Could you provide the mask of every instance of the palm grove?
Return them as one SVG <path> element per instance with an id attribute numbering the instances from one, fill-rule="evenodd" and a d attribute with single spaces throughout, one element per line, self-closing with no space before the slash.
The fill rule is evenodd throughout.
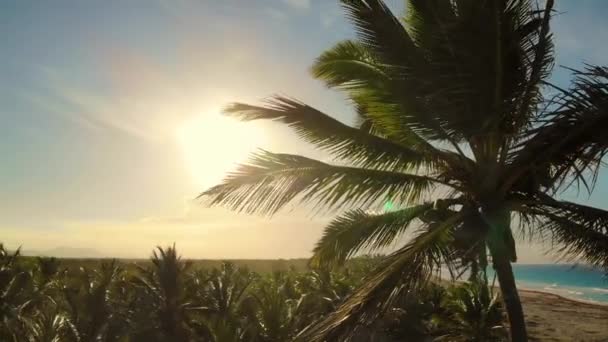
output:
<path id="1" fill-rule="evenodd" d="M 217 263 L 215 267 L 206 263 L 182 260 L 175 247 L 157 248 L 149 261 L 60 260 L 52 258 L 23 257 L 17 252 L 8 253 L 0 244 L 0 341 L 20 342 L 280 342 L 291 341 L 311 323 L 333 311 L 360 283 L 377 261 L 372 258 L 359 258 L 340 270 L 317 269 L 305 271 L 292 266 L 288 269 L 272 261 L 257 273 L 229 262 Z M 505 336 L 500 305 L 496 295 L 485 292 L 479 283 L 472 282 L 448 287 L 430 284 L 421 291 L 400 298 L 389 311 L 359 335 L 359 341 L 400 341 L 405 339 L 422 340 L 476 341 L 499 340 Z"/>
<path id="2" fill-rule="evenodd" d="M 540 4 L 529 0 L 409 0 L 405 18 L 397 18 L 381 0 L 340 1 L 357 34 L 357 39 L 340 42 L 322 54 L 314 63 L 311 73 L 330 87 L 343 90 L 359 115 L 356 127 L 346 125 L 312 107 L 291 98 L 275 97 L 262 106 L 238 103 L 228 106 L 226 113 L 243 120 L 272 119 L 292 127 L 302 139 L 333 155 L 336 161 L 330 164 L 301 156 L 260 151 L 249 163 L 241 166 L 221 183 L 200 194 L 208 203 L 250 213 L 273 214 L 292 201 L 313 203 L 331 209 L 348 210 L 330 223 L 314 249 L 313 265 L 338 265 L 359 252 L 377 250 L 389 245 L 409 228 L 411 239 L 384 259 L 356 291 L 334 311 L 300 334 L 308 341 L 331 341 L 352 336 L 383 314 L 403 296 L 422 287 L 441 266 L 454 270 L 469 268 L 476 277 L 484 278 L 488 261 L 496 271 L 513 341 L 527 341 L 526 325 L 511 265 L 517 258 L 515 237 L 518 232 L 549 243 L 553 252 L 608 269 L 608 211 L 561 200 L 556 195 L 574 185 L 592 191 L 608 142 L 602 130 L 608 123 L 608 68 L 589 65 L 583 70 L 575 71 L 572 85 L 564 89 L 549 82 L 554 56 L 550 23 L 554 12 L 552 0 Z M 396 209 L 379 213 L 377 209 L 389 199 Z"/>

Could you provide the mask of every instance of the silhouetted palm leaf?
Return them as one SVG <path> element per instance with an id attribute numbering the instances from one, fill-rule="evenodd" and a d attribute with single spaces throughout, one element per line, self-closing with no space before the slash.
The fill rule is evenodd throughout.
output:
<path id="1" fill-rule="evenodd" d="M 384 198 L 390 198 L 399 203 L 415 200 L 421 197 L 434 182 L 441 183 L 441 181 L 431 177 L 386 171 L 331 165 L 315 160 L 295 155 L 273 153 L 262 151 L 253 158 L 250 164 L 242 165 L 227 177 L 223 183 L 202 193 L 201 197 L 207 198 L 211 205 L 224 205 L 239 211 L 273 214 L 291 201 L 297 198 L 304 202 L 311 201 L 332 207 L 350 205 L 371 205 Z"/>
<path id="2" fill-rule="evenodd" d="M 417 218 L 433 208 L 433 203 L 426 203 L 417 206 L 381 214 L 372 214 L 359 210 L 350 211 L 332 221 L 326 228 L 324 234 L 317 244 L 314 250 L 314 255 L 311 261 L 313 265 L 330 264 L 335 262 L 342 263 L 348 258 L 356 254 L 363 249 L 377 250 L 390 244 Z"/>
<path id="3" fill-rule="evenodd" d="M 396 143 L 351 127 L 315 109 L 295 100 L 283 97 L 276 97 L 270 100 L 268 106 L 264 107 L 235 103 L 226 108 L 225 112 L 246 121 L 261 119 L 268 119 L 280 121 L 294 128 L 303 139 L 331 153 L 337 157 L 363 167 L 376 167 L 405 169 L 431 162 L 428 157 L 416 151 L 412 146 Z"/>
<path id="4" fill-rule="evenodd" d="M 307 341 L 322 341 L 333 340 L 339 337 L 355 336 L 358 327 L 369 325 L 390 307 L 399 296 L 416 289 L 428 279 L 445 262 L 452 263 L 452 253 L 449 247 L 451 241 L 454 228 L 464 217 L 458 212 L 440 224 L 428 226 L 403 247 L 389 256 L 380 264 L 375 272 L 365 279 L 364 284 L 351 295 L 334 313 L 323 319 L 317 324 L 301 333 L 299 339 Z"/>

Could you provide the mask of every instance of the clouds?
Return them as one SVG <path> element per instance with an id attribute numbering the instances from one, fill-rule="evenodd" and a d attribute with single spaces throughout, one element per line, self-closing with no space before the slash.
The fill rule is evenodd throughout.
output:
<path id="1" fill-rule="evenodd" d="M 291 17 L 295 15 L 308 14 L 311 5 L 310 0 L 281 0 L 281 2 L 277 0 L 269 2 L 269 6 L 262 8 L 263 14 L 280 23 L 283 25 L 286 24 L 287 20 Z M 282 6 L 280 6 L 282 1 Z"/>
<path id="2" fill-rule="evenodd" d="M 185 97 L 187 93 L 179 85 L 176 80 L 165 77 L 162 68 L 144 56 L 118 56 L 115 52 L 113 56 L 106 56 L 104 64 L 95 63 L 99 73 L 85 77 L 75 77 L 74 69 L 50 65 L 40 68 L 39 78 L 43 90 L 28 94 L 30 100 L 34 100 L 37 108 L 43 111 L 49 111 L 57 115 L 66 117 L 87 128 L 116 130 L 144 140 L 159 140 L 167 137 L 168 128 L 192 114 Z"/>
<path id="3" fill-rule="evenodd" d="M 341 10 L 338 6 L 332 6 L 330 7 L 328 6 L 323 8 L 319 15 L 320 15 L 320 19 L 321 25 L 324 29 L 329 29 L 340 20 L 344 17 Z"/>
<path id="4" fill-rule="evenodd" d="M 282 1 L 291 7 L 298 10 L 306 10 L 310 9 L 311 4 L 311 0 L 284 0 Z"/>
<path id="5" fill-rule="evenodd" d="M 39 110 L 52 112 L 70 119 L 88 128 L 117 130 L 140 139 L 153 141 L 173 139 L 176 129 L 185 121 L 212 110 L 214 116 L 222 106 L 241 91 L 231 87 L 232 83 L 245 85 L 235 80 L 241 68 L 255 60 L 262 60 L 254 48 L 245 43 L 224 47 L 213 41 L 213 51 L 208 51 L 185 34 L 178 43 L 179 56 L 170 63 L 155 61 L 157 56 L 133 49 L 122 47 L 105 47 L 100 49 L 99 59 L 87 61 L 95 66 L 97 72 L 84 77 L 74 77 L 77 66 L 69 68 L 50 65 L 40 68 L 39 80 L 43 91 L 30 92 L 27 96 Z"/>
<path id="6" fill-rule="evenodd" d="M 289 17 L 289 16 L 286 12 L 274 7 L 269 7 L 264 9 L 264 13 L 273 19 L 281 22 L 286 21 Z"/>
<path id="7" fill-rule="evenodd" d="M 163 15 L 145 12 L 145 16 L 161 16 L 163 32 L 157 28 L 140 23 L 127 33 L 116 35 L 101 28 L 93 35 L 94 39 L 81 41 L 79 48 L 88 52 L 76 62 L 66 65 L 54 60 L 41 59 L 42 66 L 37 82 L 45 86 L 43 91 L 32 91 L 27 95 L 39 109 L 57 113 L 89 128 L 117 130 L 141 139 L 154 140 L 170 139 L 179 125 L 209 108 L 218 108 L 232 100 L 251 101 L 277 92 L 288 93 L 299 98 L 311 94 L 316 98 L 327 91 L 322 87 L 316 87 L 307 72 L 307 65 L 300 61 L 305 53 L 311 55 L 305 59 L 308 64 L 327 44 L 318 42 L 308 24 L 301 28 L 306 30 L 306 38 L 295 23 L 287 20 L 290 16 L 306 13 L 308 23 L 313 3 L 307 0 L 291 0 L 264 2 L 274 7 L 239 5 L 235 2 L 218 2 L 216 7 L 203 2 L 183 0 L 160 8 Z M 330 5 L 315 4 L 315 16 L 325 28 L 332 26 L 339 13 L 337 4 Z M 323 94 L 322 103 L 329 103 L 336 109 L 336 101 Z M 278 32 L 275 25 L 267 21 L 270 16 L 285 29 Z M 122 18 L 115 26 L 122 27 L 128 25 Z M 299 44 L 293 44 L 293 36 L 300 37 Z M 254 15 L 262 10 L 264 15 Z"/>

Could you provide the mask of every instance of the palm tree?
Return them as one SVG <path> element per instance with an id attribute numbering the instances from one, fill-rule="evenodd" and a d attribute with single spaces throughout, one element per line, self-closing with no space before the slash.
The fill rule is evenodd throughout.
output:
<path id="1" fill-rule="evenodd" d="M 152 267 L 139 269 L 141 274 L 134 278 L 133 282 L 141 291 L 144 295 L 140 297 L 138 302 L 140 306 L 148 307 L 151 311 L 138 311 L 149 318 L 152 314 L 155 319 L 137 333 L 137 340 L 158 341 L 163 341 L 167 340 L 181 342 L 198 340 L 194 334 L 190 315 L 194 306 L 189 292 L 185 290 L 188 286 L 188 271 L 191 266 L 191 262 L 183 262 L 177 252 L 175 245 L 165 248 L 157 247 L 151 258 Z"/>
<path id="2" fill-rule="evenodd" d="M 253 310 L 251 320 L 254 326 L 252 340 L 262 342 L 272 342 L 291 341 L 297 331 L 295 328 L 297 323 L 297 298 L 292 298 L 297 296 L 292 280 L 286 272 L 274 272 L 271 276 L 261 279 L 258 283 L 254 291 L 250 294 L 249 298 L 252 302 Z"/>
<path id="3" fill-rule="evenodd" d="M 20 248 L 11 253 L 4 248 L 3 244 L 0 243 L 0 340 L 15 340 L 23 333 L 25 322 L 24 314 L 29 311 L 32 306 L 30 297 L 31 275 L 25 267 L 20 262 Z"/>
<path id="4" fill-rule="evenodd" d="M 441 285 L 431 282 L 423 288 L 400 297 L 376 324 L 377 328 L 372 325 L 373 329 L 377 331 L 383 331 L 395 341 L 411 340 L 416 341 L 431 341 L 439 329 L 435 317 L 442 317 L 447 311 L 443 308 L 446 290 Z"/>
<path id="5" fill-rule="evenodd" d="M 408 0 L 408 14 L 403 21 L 395 17 L 381 0 L 341 0 L 358 35 L 356 40 L 341 42 L 321 55 L 312 68 L 313 74 L 329 86 L 343 90 L 353 104 L 359 119 L 355 127 L 347 125 L 316 109 L 289 97 L 276 96 L 265 105 L 231 104 L 225 112 L 243 120 L 269 119 L 289 125 L 305 140 L 336 157 L 334 165 L 297 155 L 260 152 L 220 183 L 200 194 L 211 205 L 220 205 L 249 213 L 273 214 L 292 201 L 311 202 L 329 209 L 351 209 L 330 223 L 314 250 L 313 262 L 320 264 L 340 263 L 364 249 L 377 250 L 386 247 L 413 225 L 418 229 L 403 246 L 390 255 L 351 297 L 307 334 L 308 341 L 331 340 L 357 332 L 353 327 L 367 324 L 385 311 L 397 297 L 422 285 L 442 263 L 450 267 L 475 260 L 484 268 L 487 251 L 496 272 L 509 321 L 511 340 L 527 341 L 526 325 L 511 266 L 517 259 L 513 229 L 520 227 L 533 238 L 548 239 L 565 256 L 580 258 L 590 263 L 608 268 L 608 211 L 560 200 L 555 195 L 575 184 L 592 190 L 608 141 L 601 128 L 608 123 L 608 68 L 589 66 L 585 71 L 577 71 L 572 86 L 566 90 L 550 84 L 548 80 L 553 63 L 553 44 L 549 26 L 554 2 L 549 0 L 539 9 L 532 0 L 452 1 Z"/>
<path id="6" fill-rule="evenodd" d="M 219 269 L 215 268 L 210 271 L 208 275 L 200 275 L 196 278 L 204 280 L 197 283 L 193 291 L 201 307 L 201 312 L 209 332 L 214 341 L 241 341 L 246 331 L 247 325 L 244 321 L 246 319 L 241 311 L 243 303 L 245 300 L 247 291 L 254 279 L 253 275 L 248 269 L 237 267 L 234 263 L 226 262 L 222 262 Z"/>
<path id="7" fill-rule="evenodd" d="M 65 316 L 57 312 L 57 306 L 51 306 L 53 307 L 48 307 L 44 310 L 40 310 L 30 319 L 27 322 L 23 340 L 29 342 L 58 342 L 68 340 L 71 335 L 70 333 L 73 328 Z"/>
<path id="8" fill-rule="evenodd" d="M 341 272 L 333 272 L 327 267 L 322 267 L 300 275 L 297 279 L 297 289 L 300 294 L 298 299 L 297 312 L 298 320 L 301 321 L 300 328 L 303 328 L 309 325 L 320 315 L 324 315 L 335 310 L 348 294 L 352 292 L 353 288 L 352 283 L 352 278 L 350 279 L 344 274 L 349 271 Z"/>
<path id="9" fill-rule="evenodd" d="M 115 308 L 112 302 L 111 290 L 122 270 L 114 260 L 110 262 L 103 262 L 98 269 L 81 268 L 76 274 L 63 273 L 68 277 L 63 288 L 63 299 L 65 303 L 65 319 L 58 316 L 47 316 L 41 317 L 44 324 L 52 323 L 51 327 L 66 325 L 70 327 L 70 337 L 66 340 L 83 342 L 104 341 L 117 341 L 120 337 L 113 334 L 117 331 L 112 329 L 115 318 Z"/>
<path id="10" fill-rule="evenodd" d="M 479 279 L 467 283 L 463 283 L 449 287 L 442 306 L 445 308 L 445 313 L 439 316 L 440 325 L 444 326 L 448 332 L 435 340 L 439 341 L 468 341 L 472 342 L 493 341 L 504 341 L 505 333 L 503 325 L 503 316 L 498 299 L 498 295 L 488 291 L 487 284 Z"/>

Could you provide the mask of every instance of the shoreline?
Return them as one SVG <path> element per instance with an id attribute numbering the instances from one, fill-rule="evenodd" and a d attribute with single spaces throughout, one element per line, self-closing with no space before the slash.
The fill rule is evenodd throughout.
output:
<path id="1" fill-rule="evenodd" d="M 543 295 L 554 296 L 560 299 L 577 303 L 590 305 L 594 305 L 603 307 L 608 308 L 608 301 L 598 301 L 590 299 L 580 298 L 575 297 L 553 292 L 542 287 L 540 288 L 531 287 L 532 283 L 528 282 L 524 282 L 519 284 L 516 281 L 516 285 L 518 292 L 525 292 Z M 450 283 L 453 281 L 446 278 L 439 278 L 440 281 Z M 493 287 L 499 291 L 501 290 L 498 284 L 488 286 Z M 455 280 L 456 283 L 462 282 L 466 282 L 466 280 Z M 562 287 L 558 289 L 562 291 L 569 288 L 566 287 Z M 545 284 L 539 284 L 539 286 L 543 286 Z"/>
<path id="2" fill-rule="evenodd" d="M 551 292 L 546 290 L 545 291 L 531 288 L 527 287 L 518 287 L 518 292 L 523 293 L 535 294 L 540 295 L 552 296 L 556 297 L 561 300 L 568 301 L 578 304 L 582 304 L 586 305 L 597 306 L 608 308 L 608 302 L 603 302 L 584 299 L 575 298 L 569 297 Z"/>

